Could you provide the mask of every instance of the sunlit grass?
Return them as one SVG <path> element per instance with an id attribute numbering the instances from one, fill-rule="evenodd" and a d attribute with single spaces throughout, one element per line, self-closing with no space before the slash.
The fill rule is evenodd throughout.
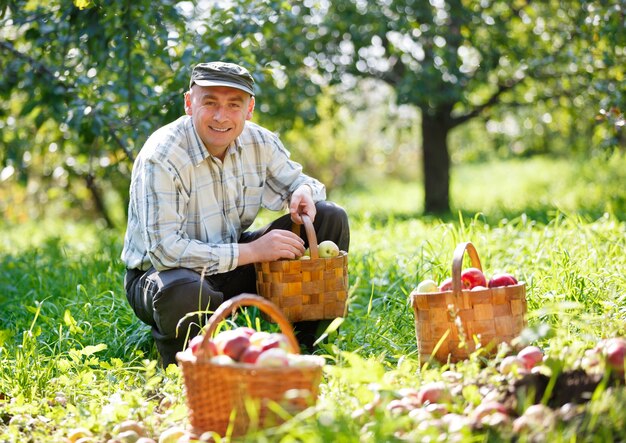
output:
<path id="1" fill-rule="evenodd" d="M 453 249 L 461 241 L 473 241 L 486 274 L 506 269 L 526 283 L 530 324 L 536 344 L 572 365 L 600 338 L 626 334 L 626 253 L 626 226 L 621 200 L 625 191 L 617 189 L 622 172 L 612 163 L 596 181 L 577 186 L 576 177 L 586 177 L 593 165 L 574 165 L 537 159 L 529 163 L 460 167 L 453 182 L 453 200 L 459 205 L 459 185 L 465 190 L 461 213 L 442 219 L 421 216 L 412 206 L 419 191 L 412 185 L 393 184 L 359 193 L 333 195 L 351 214 L 350 282 L 351 294 L 349 313 L 338 332 L 322 348 L 330 364 L 322 384 L 318 411 L 308 411 L 279 427 L 255 436 L 249 441 L 393 441 L 395 430 L 415 425 L 382 409 L 374 411 L 376 419 L 365 431 L 355 412 L 373 399 L 372 383 L 385 393 L 439 379 L 444 368 L 423 365 L 419 358 L 409 293 L 423 278 L 442 280 L 450 274 Z M 61 442 L 71 428 L 83 426 L 102 437 L 126 417 L 143 421 L 154 436 L 168 427 L 187 424 L 180 374 L 175 367 L 166 372 L 157 367 L 149 328 L 136 319 L 123 296 L 123 265 L 119 259 L 123 232 L 105 232 L 81 223 L 50 221 L 5 227 L 0 246 L 0 386 L 0 441 Z M 590 406 L 592 420 L 580 431 L 583 442 L 601 428 L 617 441 L 624 423 L 610 410 L 623 410 L 626 400 L 620 393 L 608 393 Z M 478 375 L 482 362 L 473 360 L 453 368 L 469 380 Z M 456 400 L 455 412 L 461 413 L 471 395 Z M 416 439 L 437 438 L 437 432 L 426 428 Z M 566 186 L 548 179 L 560 171 Z M 485 433 L 466 437 L 484 442 Z"/>

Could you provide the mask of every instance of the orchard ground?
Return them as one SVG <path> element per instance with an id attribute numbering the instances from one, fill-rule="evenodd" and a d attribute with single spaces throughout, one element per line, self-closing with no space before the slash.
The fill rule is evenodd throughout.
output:
<path id="1" fill-rule="evenodd" d="M 242 438 L 249 441 L 418 441 L 443 435 L 451 441 L 508 441 L 516 431 L 519 440 L 588 441 L 618 441 L 626 439 L 623 413 L 626 397 L 619 373 L 606 371 L 601 352 L 594 351 L 603 338 L 626 336 L 626 282 L 622 276 L 626 265 L 626 191 L 622 157 L 600 163 L 542 160 L 457 167 L 452 183 L 453 215 L 446 219 L 420 216 L 421 191 L 417 185 L 390 183 L 362 191 L 333 192 L 330 197 L 347 208 L 351 216 L 350 287 L 349 314 L 320 350 L 327 361 L 317 406 L 276 427 Z M 159 369 L 148 328 L 135 319 L 124 298 L 122 284 L 123 266 L 119 260 L 123 232 L 104 232 L 89 224 L 52 220 L 4 226 L 0 245 L 0 306 L 0 442 L 60 442 L 80 427 L 89 431 L 93 441 L 106 441 L 120 432 L 120 424 L 132 419 L 155 441 L 167 430 L 188 424 L 179 368 Z M 503 359 L 518 350 L 502 348 L 498 355 L 488 358 L 479 352 L 460 364 L 443 365 L 420 360 L 415 338 L 414 317 L 408 295 L 419 282 L 429 278 L 439 282 L 450 274 L 453 249 L 461 241 L 473 241 L 486 273 L 509 272 L 526 283 L 529 327 L 520 338 L 520 344 L 536 344 L 544 354 L 543 369 L 534 374 L 500 371 Z M 440 382 L 449 394 L 442 403 L 416 404 L 409 401 L 415 392 Z M 253 310 L 240 317 L 254 326 L 268 327 Z M 514 425 L 516 419 L 526 415 L 535 417 L 530 426 Z M 507 409 L 487 408 L 492 400 L 498 400 Z M 391 402 L 405 398 L 402 408 Z M 475 421 L 480 414 L 489 419 Z M 536 417 L 552 417 L 544 422 Z"/>

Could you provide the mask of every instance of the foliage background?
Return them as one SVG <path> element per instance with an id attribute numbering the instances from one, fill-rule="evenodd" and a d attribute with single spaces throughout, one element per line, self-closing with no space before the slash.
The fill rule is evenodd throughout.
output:
<path id="1" fill-rule="evenodd" d="M 624 1 L 523 2 L 434 1 L 357 2 L 242 0 L 188 2 L 139 0 L 48 2 L 33 0 L 0 1 L 0 60 L 4 74 L 0 79 L 0 210 L 6 220 L 17 221 L 62 214 L 91 219 L 106 226 L 124 226 L 129 174 L 133 158 L 151 131 L 182 114 L 182 98 L 192 65 L 199 60 L 222 59 L 240 62 L 251 69 L 257 79 L 259 100 L 255 119 L 282 134 L 296 159 L 333 189 L 355 189 L 390 178 L 423 184 L 414 199 L 416 213 L 461 208 L 461 202 L 448 200 L 448 187 L 453 178 L 448 168 L 466 162 L 481 162 L 496 158 L 526 158 L 536 155 L 591 157 L 626 148 L 623 130 L 625 45 Z M 424 157 L 428 147 L 435 153 Z"/>

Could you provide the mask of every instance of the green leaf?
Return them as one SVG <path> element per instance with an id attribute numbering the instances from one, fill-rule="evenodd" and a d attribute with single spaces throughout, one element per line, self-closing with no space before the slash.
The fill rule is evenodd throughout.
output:
<path id="1" fill-rule="evenodd" d="M 64 323 L 68 326 L 71 333 L 74 334 L 78 333 L 79 334 L 84 334 L 84 330 L 78 326 L 77 322 L 76 321 L 71 314 L 69 310 L 65 310 L 64 315 Z"/>

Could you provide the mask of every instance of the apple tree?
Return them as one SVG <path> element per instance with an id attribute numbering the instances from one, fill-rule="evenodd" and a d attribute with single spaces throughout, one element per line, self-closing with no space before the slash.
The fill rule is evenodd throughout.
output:
<path id="1" fill-rule="evenodd" d="M 309 13 L 308 22 L 319 24 L 310 36 L 305 62 L 329 83 L 334 84 L 366 78 L 378 79 L 394 87 L 397 103 L 413 105 L 421 110 L 421 125 L 425 198 L 424 208 L 427 213 L 449 212 L 450 151 L 447 139 L 453 129 L 477 117 L 488 118 L 515 107 L 531 107 L 543 100 L 558 106 L 571 100 L 580 109 L 596 102 L 595 115 L 602 109 L 623 109 L 624 43 L 624 7 L 600 1 L 548 2 L 515 1 L 432 0 L 428 2 L 409 0 L 347 0 L 339 2 L 319 2 Z"/>
<path id="2" fill-rule="evenodd" d="M 56 198 L 63 216 L 70 210 L 96 214 L 110 226 L 123 223 L 131 167 L 136 153 L 153 130 L 184 113 L 182 97 L 187 87 L 191 67 L 197 62 L 220 59 L 238 62 L 250 68 L 262 89 L 275 92 L 276 104 L 282 104 L 283 116 L 293 115 L 295 109 L 311 115 L 310 103 L 295 92 L 289 95 L 273 85 L 281 80 L 281 70 L 262 45 L 283 34 L 295 34 L 293 21 L 300 19 L 283 2 L 274 0 L 195 2 L 132 0 L 76 0 L 72 2 L 33 0 L 0 0 L 0 63 L 3 73 L 0 77 L 0 181 L 22 183 L 25 196 L 0 189 L 0 213 L 27 206 L 38 211 Z M 309 88 L 301 94 L 316 94 Z"/>

